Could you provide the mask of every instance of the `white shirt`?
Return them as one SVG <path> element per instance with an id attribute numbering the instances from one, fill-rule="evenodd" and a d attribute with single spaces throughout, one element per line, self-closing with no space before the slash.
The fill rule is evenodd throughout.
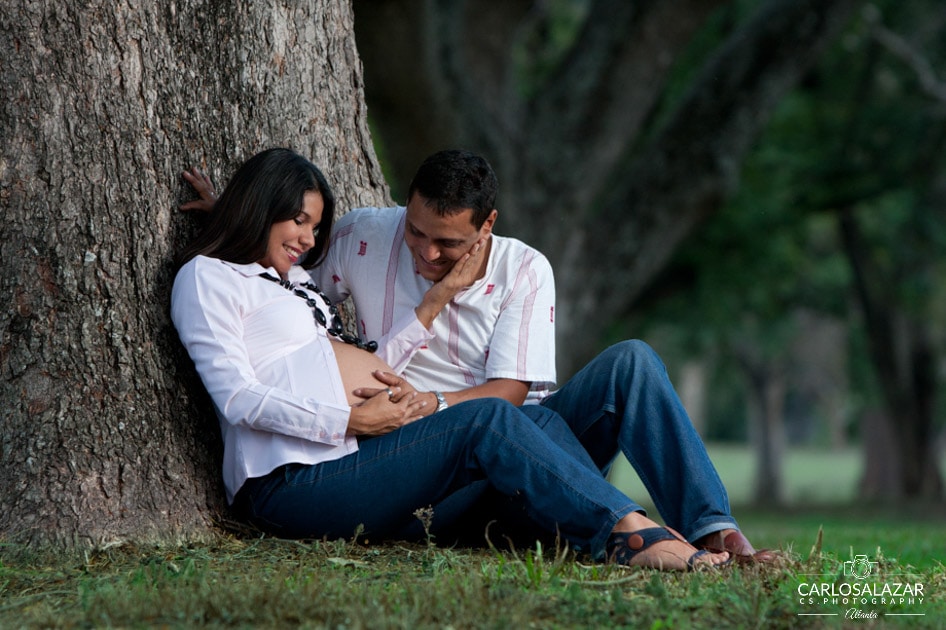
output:
<path id="1" fill-rule="evenodd" d="M 214 403 L 220 423 L 224 446 L 223 475 L 229 503 L 247 478 L 261 476 L 286 463 L 314 464 L 340 458 L 358 450 L 356 438 L 346 435 L 350 410 L 330 339 L 325 328 L 315 324 L 312 311 L 303 300 L 276 283 L 257 276 L 267 270 L 258 264 L 240 265 L 198 255 L 182 267 L 175 278 L 171 301 L 171 315 L 176 329 Z M 311 280 L 305 270 L 293 266 L 288 279 L 297 284 Z M 273 268 L 268 270 L 271 275 L 279 277 Z"/>
<path id="2" fill-rule="evenodd" d="M 483 384 L 489 379 L 504 378 L 533 383 L 528 402 L 538 402 L 555 382 L 554 312 L 555 292 L 551 266 L 540 252 L 515 239 L 493 235 L 485 276 L 457 295 L 433 321 L 427 343 L 411 349 L 419 322 L 414 311 L 433 283 L 416 273 L 410 250 L 404 240 L 406 208 L 385 208 L 359 208 L 336 221 L 327 260 L 311 272 L 318 285 L 335 303 L 352 296 L 361 337 L 378 340 L 382 347 L 398 348 L 401 355 L 396 367 L 417 389 L 455 391 Z M 415 333 L 405 342 L 406 332 Z"/>

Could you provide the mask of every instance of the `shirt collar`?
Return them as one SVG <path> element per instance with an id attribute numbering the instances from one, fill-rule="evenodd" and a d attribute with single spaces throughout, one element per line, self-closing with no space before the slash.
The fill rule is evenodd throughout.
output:
<path id="1" fill-rule="evenodd" d="M 246 277 L 256 276 L 267 271 L 273 272 L 276 270 L 265 268 L 257 262 L 245 264 L 237 263 L 224 260 L 220 260 L 223 264 L 233 269 Z"/>
<path id="2" fill-rule="evenodd" d="M 278 278 L 278 274 L 274 268 L 270 267 L 265 267 L 256 262 L 245 264 L 238 263 L 222 260 L 221 262 L 246 277 L 251 277 L 258 276 L 263 273 L 268 273 Z M 294 265 L 290 270 L 289 275 L 290 281 L 294 277 L 298 278 L 304 276 L 307 280 L 308 272 L 298 266 Z"/>

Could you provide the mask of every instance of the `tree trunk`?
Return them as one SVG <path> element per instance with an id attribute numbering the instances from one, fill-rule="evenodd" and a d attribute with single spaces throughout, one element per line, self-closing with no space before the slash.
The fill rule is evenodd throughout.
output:
<path id="1" fill-rule="evenodd" d="M 217 181 L 258 150 L 277 145 L 293 147 L 323 167 L 338 193 L 341 207 L 384 202 L 388 194 L 369 138 L 350 5 L 329 0 L 274 2 L 177 0 L 172 3 L 129 3 L 106 0 L 79 3 L 10 1 L 0 16 L 0 200 L 4 209 L 0 248 L 5 273 L 0 281 L 0 302 L 9 305 L 0 315 L 0 404 L 4 413 L 0 433 L 0 540 L 85 546 L 123 540 L 158 541 L 205 536 L 222 504 L 216 418 L 168 319 L 173 254 L 194 234 L 195 220 L 176 211 L 185 194 L 180 171 L 203 160 Z"/>
<path id="2" fill-rule="evenodd" d="M 680 384 L 678 388 L 680 399 L 689 416 L 696 431 L 705 439 L 707 426 L 707 397 L 708 391 L 707 362 L 705 358 L 688 359 L 680 368 Z"/>
<path id="3" fill-rule="evenodd" d="M 872 501 L 887 501 L 903 499 L 903 492 L 901 454 L 899 449 L 890 447 L 897 442 L 892 423 L 885 417 L 885 413 L 877 409 L 868 409 L 862 418 L 860 428 L 863 460 L 864 464 L 858 486 L 860 498 Z"/>
<path id="4" fill-rule="evenodd" d="M 890 293 L 897 280 L 884 273 L 871 258 L 870 252 L 852 208 L 844 208 L 837 214 L 843 246 L 851 266 L 858 301 L 864 317 L 870 357 L 880 385 L 890 425 L 888 448 L 898 452 L 892 461 L 898 468 L 899 498 L 940 499 L 943 494 L 943 483 L 938 464 L 933 413 L 936 389 L 935 356 L 929 323 L 908 314 Z M 879 476 L 869 467 L 882 465 L 881 456 L 869 445 L 865 450 L 867 469 L 861 490 L 869 497 L 885 491 L 871 484 Z M 865 442 L 885 437 L 865 434 Z"/>
<path id="5" fill-rule="evenodd" d="M 786 439 L 784 423 L 784 410 L 787 385 L 785 369 L 776 361 L 743 355 L 739 358 L 745 372 L 747 386 L 747 399 L 750 439 L 756 458 L 756 472 L 753 489 L 754 502 L 761 505 L 782 505 L 785 499 L 784 468 L 784 456 L 786 448 Z"/>

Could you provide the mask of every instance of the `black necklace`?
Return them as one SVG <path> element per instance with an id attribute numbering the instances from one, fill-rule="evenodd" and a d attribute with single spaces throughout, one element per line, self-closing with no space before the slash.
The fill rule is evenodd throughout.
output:
<path id="1" fill-rule="evenodd" d="M 329 326 L 326 316 L 320 308 L 317 301 L 304 291 L 299 289 L 292 283 L 287 280 L 281 280 L 266 272 L 265 272 L 258 275 L 280 285 L 305 301 L 312 311 L 315 321 L 326 329 L 328 334 L 347 344 L 353 345 L 363 350 L 373 353 L 377 350 L 378 346 L 376 341 L 365 342 L 354 336 L 344 332 L 343 325 L 336 306 L 319 290 L 317 286 L 309 282 L 300 283 L 301 286 L 315 293 L 325 301 L 328 306 L 332 321 Z"/>

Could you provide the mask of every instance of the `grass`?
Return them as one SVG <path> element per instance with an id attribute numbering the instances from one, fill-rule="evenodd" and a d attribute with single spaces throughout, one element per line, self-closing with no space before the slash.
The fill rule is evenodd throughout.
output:
<path id="1" fill-rule="evenodd" d="M 766 567 L 735 567 L 712 573 L 674 574 L 593 564 L 566 551 L 539 547 L 515 551 L 440 548 L 435 545 L 391 544 L 367 546 L 351 541 L 287 541 L 252 535 L 222 534 L 214 544 L 167 548 L 109 547 L 77 557 L 49 557 L 35 551 L 0 545 L 0 628 L 302 627 L 321 628 L 759 628 L 898 626 L 941 628 L 946 624 L 946 539 L 943 508 L 855 506 L 848 501 L 778 510 L 737 509 L 737 517 L 756 542 L 785 549 L 781 565 Z M 892 605 L 858 604 L 859 610 L 884 614 L 876 619 L 844 620 L 848 605 L 799 604 L 802 584 L 855 584 L 858 579 L 844 576 L 844 561 L 864 553 L 874 563 L 868 582 L 880 585 L 897 582 L 922 583 L 925 601 Z M 800 617 L 803 612 L 834 613 L 838 616 Z M 923 614 L 898 618 L 888 613 Z"/>

